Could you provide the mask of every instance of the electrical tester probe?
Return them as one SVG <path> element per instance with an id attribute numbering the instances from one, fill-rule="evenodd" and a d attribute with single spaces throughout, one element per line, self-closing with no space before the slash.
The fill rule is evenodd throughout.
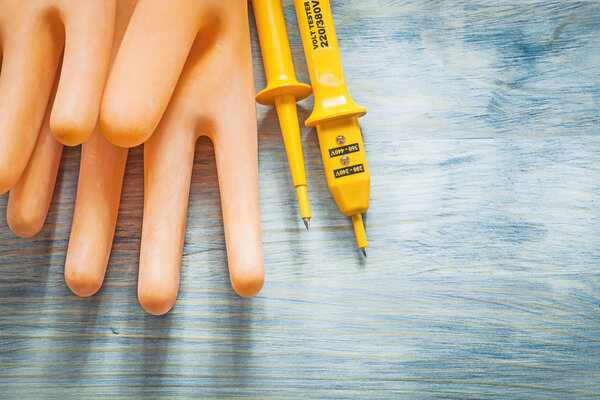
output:
<path id="1" fill-rule="evenodd" d="M 261 104 L 275 106 L 277 112 L 294 186 L 296 188 L 301 217 L 307 229 L 309 229 L 311 216 L 307 191 L 307 186 L 297 111 L 296 102 L 308 97 L 312 91 L 310 86 L 297 81 L 295 74 L 287 33 L 284 16 L 280 0 L 253 0 L 253 8 L 257 25 L 264 67 L 267 80 L 267 87 L 256 95 L 256 101 Z"/>
<path id="2" fill-rule="evenodd" d="M 358 118 L 366 115 L 366 109 L 357 105 L 349 96 L 343 71 L 329 0 L 295 0 L 295 7 L 314 96 L 315 104 L 312 114 L 305 122 L 307 127 L 316 127 L 328 185 L 341 213 L 351 217 L 358 246 L 366 257 L 367 240 L 362 216 L 367 210 L 369 205 L 370 177 Z"/>

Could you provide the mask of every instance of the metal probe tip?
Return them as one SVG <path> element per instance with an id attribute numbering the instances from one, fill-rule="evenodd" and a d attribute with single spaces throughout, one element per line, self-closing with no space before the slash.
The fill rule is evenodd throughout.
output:
<path id="1" fill-rule="evenodd" d="M 303 218 L 304 225 L 306 226 L 307 231 L 309 230 L 310 226 L 310 218 Z"/>
<path id="2" fill-rule="evenodd" d="M 361 247 L 363 248 L 360 248 L 365 258 L 367 257 L 366 247 Z"/>

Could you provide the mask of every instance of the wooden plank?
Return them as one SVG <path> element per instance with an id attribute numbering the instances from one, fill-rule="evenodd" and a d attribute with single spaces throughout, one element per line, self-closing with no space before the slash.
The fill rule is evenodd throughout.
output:
<path id="1" fill-rule="evenodd" d="M 39 236 L 25 240 L 14 237 L 3 222 L 0 235 L 0 398 L 204 397 L 293 398 L 594 398 L 600 396 L 600 109 L 600 3 L 587 1 L 466 1 L 340 0 L 332 2 L 351 95 L 371 112 L 361 120 L 372 178 L 371 207 L 368 214 L 369 257 L 365 262 L 356 250 L 350 221 L 339 213 L 326 185 L 314 130 L 302 129 L 313 218 L 311 233 L 306 233 L 300 220 L 274 111 L 258 105 L 261 209 L 267 281 L 259 297 L 241 299 L 230 291 L 212 145 L 202 138 L 197 147 L 178 303 L 167 316 L 146 315 L 136 301 L 136 286 L 143 192 L 142 149 L 131 151 L 113 252 L 103 289 L 93 298 L 81 299 L 68 292 L 62 274 L 76 187 L 79 149 L 66 149 L 48 221 Z M 291 0 L 284 3 L 299 79 L 308 82 Z M 252 26 L 257 91 L 265 86 L 256 34 Z M 300 116 L 306 118 L 313 107 L 310 98 L 301 104 Z M 0 198 L 0 214 L 5 216 L 7 195 Z"/>

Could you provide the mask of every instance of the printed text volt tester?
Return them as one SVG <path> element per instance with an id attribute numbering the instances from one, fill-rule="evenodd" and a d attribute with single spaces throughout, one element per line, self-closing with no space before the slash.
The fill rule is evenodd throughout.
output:
<path id="1" fill-rule="evenodd" d="M 358 106 L 349 96 L 342 67 L 340 54 L 330 8 L 329 1 L 303 0 L 295 0 L 296 11 L 315 100 L 314 110 L 305 123 L 307 127 L 316 127 L 328 185 L 342 213 L 352 218 L 358 246 L 366 256 L 367 241 L 362 216 L 369 206 L 370 178 L 358 118 L 366 114 L 366 109 Z"/>

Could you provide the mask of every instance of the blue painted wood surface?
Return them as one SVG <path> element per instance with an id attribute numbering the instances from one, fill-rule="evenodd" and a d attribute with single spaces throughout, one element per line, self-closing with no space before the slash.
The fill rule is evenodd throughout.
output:
<path id="1" fill-rule="evenodd" d="M 80 299 L 69 292 L 62 275 L 76 189 L 79 149 L 66 149 L 48 221 L 40 235 L 26 241 L 13 236 L 3 221 L 0 230 L 0 398 L 205 397 L 220 398 L 598 398 L 600 392 L 600 3 L 591 1 L 459 1 L 348 0 L 332 2 L 350 93 L 370 113 L 361 120 L 372 179 L 372 199 L 366 222 L 370 243 L 367 261 L 357 253 L 350 221 L 339 213 L 327 189 L 314 130 L 302 129 L 313 220 L 310 234 L 301 225 L 274 109 L 259 106 L 260 192 L 267 283 L 260 295 L 250 300 L 237 297 L 229 287 L 212 144 L 206 139 L 199 141 L 190 200 L 179 300 L 166 317 L 145 315 L 136 298 L 137 264 L 140 238 L 143 171 L 141 149 L 134 149 L 129 161 L 115 243 L 103 289 L 95 297 Z M 300 80 L 308 80 L 291 0 L 283 1 Z M 252 26 L 257 91 L 265 86 L 256 33 Z M 313 107 L 310 99 L 301 104 L 300 116 L 305 118 Z M 0 197 L 0 214 L 5 215 L 7 196 Z"/>

